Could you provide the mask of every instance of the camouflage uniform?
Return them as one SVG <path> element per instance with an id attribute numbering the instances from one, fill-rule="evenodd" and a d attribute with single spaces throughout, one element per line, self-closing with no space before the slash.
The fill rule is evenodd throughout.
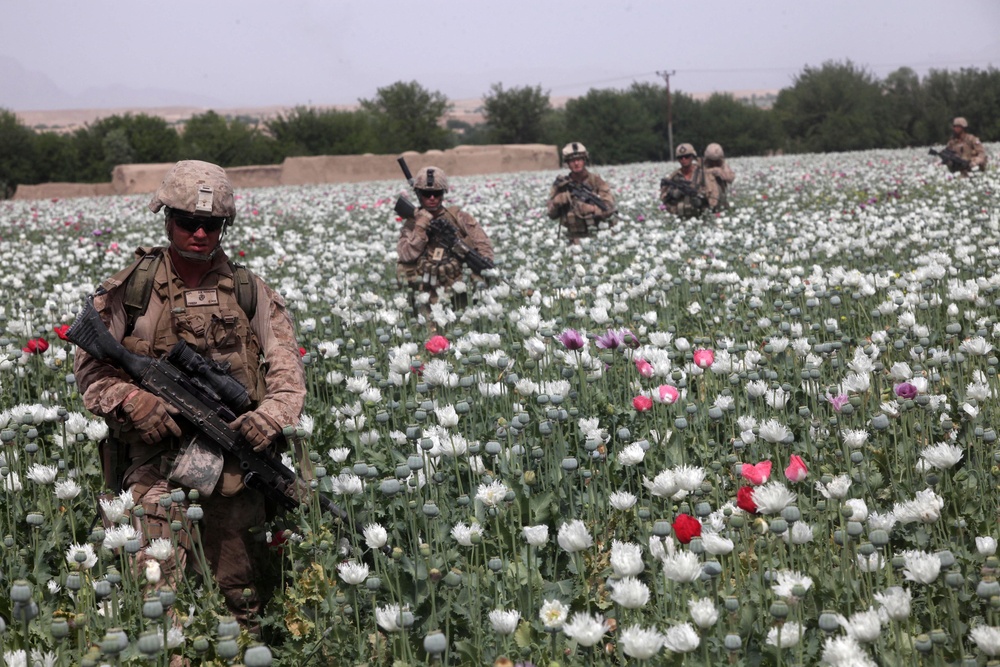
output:
<path id="1" fill-rule="evenodd" d="M 418 208 L 415 217 L 404 219 L 397 245 L 397 278 L 410 287 L 412 297 L 420 292 L 429 293 L 429 304 L 438 302 L 439 289 L 449 288 L 461 278 L 463 269 L 462 262 L 453 256 L 447 248 L 437 243 L 434 236 L 427 233 L 432 217 L 424 208 Z M 437 217 L 444 217 L 456 227 L 460 239 L 485 258 L 493 261 L 494 253 L 490 240 L 483 229 L 471 215 L 457 207 L 442 207 Z M 452 305 L 456 308 L 465 307 L 467 300 L 466 293 L 452 295 Z"/>
<path id="2" fill-rule="evenodd" d="M 713 212 L 728 208 L 728 201 L 727 192 L 729 185 L 735 180 L 735 174 L 725 160 L 721 146 L 714 143 L 706 147 L 702 167 L 706 176 L 706 183 L 715 187 L 705 189 L 708 197 L 708 205 Z"/>
<path id="3" fill-rule="evenodd" d="M 661 180 L 660 192 L 659 196 L 668 211 L 683 218 L 695 217 L 701 215 L 709 204 L 699 198 L 686 195 L 671 185 L 670 181 L 675 179 L 688 181 L 710 203 L 713 199 L 719 202 L 719 190 L 718 185 L 714 180 L 705 177 L 701 166 L 696 164 L 689 175 L 685 176 L 682 169 L 677 169 L 666 178 Z"/>
<path id="4" fill-rule="evenodd" d="M 94 304 L 112 335 L 134 354 L 163 357 L 181 338 L 206 358 L 229 364 L 231 375 L 247 388 L 256 412 L 263 413 L 277 425 L 297 425 L 305 397 L 304 370 L 290 317 L 283 300 L 258 277 L 250 273 L 256 289 L 256 306 L 251 320 L 237 301 L 233 269 L 223 251 L 216 251 L 198 287 L 187 287 L 176 272 L 170 252 L 163 248 L 139 248 L 136 257 L 158 254 L 161 258 L 154 275 L 147 310 L 135 319 L 133 331 L 126 332 L 125 283 L 140 261 L 106 280 L 95 293 Z M 161 496 L 182 485 L 169 481 L 175 462 L 189 461 L 179 455 L 190 440 L 190 427 L 181 420 L 182 437 L 169 435 L 156 443 L 145 442 L 133 429 L 121 407 L 137 389 L 124 372 L 77 349 L 74 368 L 86 408 L 107 421 L 111 440 L 119 443 L 127 465 L 122 482 L 145 515 L 134 519 L 145 547 L 151 538 L 171 538 L 171 521 L 180 520 L 185 528 L 177 535 L 179 546 L 175 553 L 180 570 L 170 558 L 160 563 L 166 583 L 176 582 L 189 561 L 197 567 L 189 532 L 194 529 L 184 516 L 187 501 L 160 506 Z M 221 473 L 212 493 L 198 500 L 206 515 L 198 528 L 205 555 L 231 613 L 244 623 L 261 608 L 257 582 L 259 561 L 265 547 L 262 534 L 251 533 L 265 522 L 265 500 L 258 492 L 244 489 L 238 464 L 225 455 Z M 136 564 L 140 571 L 148 557 L 143 550 L 137 554 Z"/>
<path id="5" fill-rule="evenodd" d="M 608 185 L 600 176 L 585 169 L 580 174 L 574 173 L 557 178 L 551 189 L 547 203 L 547 213 L 550 219 L 559 219 L 561 225 L 565 227 L 570 241 L 590 236 L 602 221 L 607 221 L 607 227 L 613 227 L 615 223 L 615 201 Z M 608 206 L 608 211 L 603 211 L 598 207 L 575 198 L 568 204 L 555 201 L 558 195 L 566 190 L 560 186 L 563 178 L 569 178 L 588 187 Z"/>
<path id="6" fill-rule="evenodd" d="M 985 150 L 979 138 L 964 131 L 961 137 L 952 137 L 947 144 L 946 149 L 953 151 L 961 158 L 969 161 L 971 167 L 979 167 L 980 170 L 985 171 L 987 164 L 987 158 Z M 949 165 L 949 169 L 953 172 L 960 171 L 957 167 Z"/>

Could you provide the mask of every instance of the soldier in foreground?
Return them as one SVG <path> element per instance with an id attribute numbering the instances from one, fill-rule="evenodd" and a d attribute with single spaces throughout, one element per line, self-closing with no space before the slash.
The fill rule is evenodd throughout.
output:
<path id="1" fill-rule="evenodd" d="M 228 371 L 249 393 L 252 408 L 229 426 L 242 433 L 248 447 L 260 450 L 284 446 L 283 426 L 298 424 L 306 393 L 304 371 L 290 316 L 281 297 L 257 276 L 229 260 L 219 244 L 236 213 L 232 186 L 223 168 L 209 163 L 194 160 L 178 162 L 167 174 L 148 206 L 154 214 L 163 209 L 168 247 L 140 248 L 132 265 L 103 282 L 94 295 L 94 305 L 111 334 L 131 353 L 161 358 L 181 339 L 206 358 L 228 365 Z M 135 560 L 141 569 L 153 558 L 145 549 L 156 538 L 169 549 L 173 539 L 178 547 L 159 563 L 165 583 L 175 586 L 187 564 L 197 567 L 199 562 L 187 530 L 172 532 L 171 521 L 190 526 L 185 516 L 189 487 L 201 489 L 198 501 L 204 513 L 199 529 L 205 556 L 232 615 L 253 630 L 262 602 L 258 584 L 263 545 L 251 532 L 266 522 L 264 496 L 247 488 L 235 459 L 195 445 L 188 422 L 174 420 L 178 409 L 135 385 L 123 371 L 77 348 L 74 369 L 87 409 L 106 420 L 110 433 L 101 453 L 105 479 L 110 490 L 127 489 L 144 514 L 134 520 L 144 547 Z M 160 504 L 178 487 L 186 490 L 182 500 Z"/>
<path id="2" fill-rule="evenodd" d="M 682 143 L 677 147 L 675 154 L 681 166 L 667 177 L 661 180 L 660 189 L 660 199 L 668 211 L 683 218 L 697 217 L 709 208 L 710 194 L 715 192 L 714 179 L 710 183 L 698 162 L 695 148 L 690 143 Z"/>
<path id="3" fill-rule="evenodd" d="M 576 244 L 599 228 L 602 222 L 606 222 L 608 228 L 614 226 L 616 210 L 614 198 L 607 183 L 598 175 L 587 170 L 589 155 L 583 144 L 578 142 L 571 142 L 562 149 L 562 159 L 571 172 L 557 178 L 551 189 L 547 204 L 547 214 L 552 219 L 559 219 L 561 225 L 567 229 L 567 238 L 570 244 Z"/>
<path id="4" fill-rule="evenodd" d="M 457 207 L 444 207 L 443 201 L 448 189 L 448 177 L 442 169 L 429 166 L 419 170 L 413 181 L 413 186 L 420 204 L 413 216 L 404 219 L 397 245 L 397 278 L 410 288 L 414 313 L 427 318 L 431 312 L 431 305 L 439 302 L 442 297 L 447 298 L 455 310 L 464 308 L 469 303 L 465 283 L 460 281 L 463 274 L 463 262 L 453 250 L 453 242 L 467 246 L 492 263 L 495 255 L 490 240 L 484 230 L 471 215 Z M 456 231 L 454 239 L 434 231 L 442 225 L 433 223 L 441 218 Z M 473 274 L 474 280 L 481 280 L 480 276 Z"/>
<path id="5" fill-rule="evenodd" d="M 968 123 L 964 117 L 956 117 L 952 124 L 952 137 L 948 142 L 944 151 L 938 154 L 952 173 L 959 172 L 964 176 L 968 176 L 972 170 L 977 168 L 981 171 L 985 171 L 987 164 L 987 157 L 981 142 L 978 138 L 967 131 Z"/>
<path id="6" fill-rule="evenodd" d="M 704 154 L 703 168 L 706 176 L 706 181 L 714 181 L 714 186 L 708 192 L 710 210 L 716 212 L 728 208 L 728 188 L 735 178 L 734 172 L 726 162 L 722 147 L 717 143 L 711 143 L 706 148 Z"/>

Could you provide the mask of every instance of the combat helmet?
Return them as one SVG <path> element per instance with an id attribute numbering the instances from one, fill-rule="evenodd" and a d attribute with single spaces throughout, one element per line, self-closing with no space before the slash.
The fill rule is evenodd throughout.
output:
<path id="1" fill-rule="evenodd" d="M 724 153 L 720 144 L 716 143 L 711 143 L 705 148 L 704 155 L 706 160 L 720 161 L 724 159 Z"/>
<path id="2" fill-rule="evenodd" d="M 697 157 L 697 154 L 692 144 L 688 143 L 681 143 L 676 149 L 675 153 L 675 157 L 678 158 L 689 155 L 693 157 Z"/>
<path id="3" fill-rule="evenodd" d="M 562 158 L 564 163 L 568 163 L 572 159 L 583 158 L 586 162 L 589 158 L 589 154 L 585 146 L 579 142 L 569 142 L 561 151 Z"/>
<path id="4" fill-rule="evenodd" d="M 963 128 L 968 128 L 968 124 L 967 120 L 963 117 L 955 117 L 952 123 L 952 126 L 959 126 Z"/>
<path id="5" fill-rule="evenodd" d="M 417 190 L 424 190 L 446 192 L 448 191 L 448 178 L 444 170 L 433 166 L 427 166 L 419 170 L 414 179 L 413 187 Z"/>
<path id="6" fill-rule="evenodd" d="M 163 207 L 198 217 L 215 218 L 222 218 L 225 226 L 231 224 L 236 216 L 233 188 L 224 169 L 214 164 L 197 160 L 185 160 L 176 163 L 166 174 L 148 206 L 153 213 L 159 212 Z"/>

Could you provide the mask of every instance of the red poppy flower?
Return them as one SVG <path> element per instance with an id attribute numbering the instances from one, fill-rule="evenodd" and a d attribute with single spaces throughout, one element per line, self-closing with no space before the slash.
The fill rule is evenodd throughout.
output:
<path id="1" fill-rule="evenodd" d="M 752 497 L 753 491 L 753 487 L 747 486 L 743 486 L 738 490 L 737 497 L 737 506 L 747 512 L 753 514 L 757 514 L 757 507 Z"/>
<path id="2" fill-rule="evenodd" d="M 43 354 L 49 347 L 49 343 L 44 338 L 30 339 L 26 346 L 21 349 L 26 353 L 31 354 Z"/>
<path id="3" fill-rule="evenodd" d="M 54 331 L 60 339 L 64 340 L 68 340 L 66 333 L 70 329 L 70 325 L 64 325 L 66 324 L 54 327 Z"/>
<path id="4" fill-rule="evenodd" d="M 435 335 L 428 340 L 425 344 L 425 349 L 433 355 L 436 355 L 446 350 L 450 347 L 450 342 L 443 336 L 439 335 Z"/>
<path id="5" fill-rule="evenodd" d="M 644 412 L 650 409 L 653 404 L 652 399 L 646 396 L 640 395 L 633 398 L 633 407 L 639 412 Z"/>
<path id="6" fill-rule="evenodd" d="M 299 347 L 300 356 L 304 357 L 307 353 L 307 349 L 304 347 Z"/>
<path id="7" fill-rule="evenodd" d="M 673 531 L 679 542 L 685 544 L 689 543 L 692 538 L 700 536 L 702 531 L 702 526 L 699 520 L 687 514 L 679 514 L 674 521 L 672 525 Z"/>

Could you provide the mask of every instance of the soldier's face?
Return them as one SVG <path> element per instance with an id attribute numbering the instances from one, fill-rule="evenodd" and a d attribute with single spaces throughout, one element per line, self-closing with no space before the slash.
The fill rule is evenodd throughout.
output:
<path id="1" fill-rule="evenodd" d="M 572 173 L 579 173 L 583 171 L 585 166 L 585 159 L 581 157 L 573 158 L 568 160 L 567 164 L 569 168 Z"/>
<path id="2" fill-rule="evenodd" d="M 212 231 L 206 231 L 206 226 L 198 226 L 193 232 L 171 219 L 167 225 L 168 236 L 172 244 L 177 250 L 205 255 L 211 253 L 219 244 L 222 228 L 217 228 Z"/>
<path id="3" fill-rule="evenodd" d="M 963 133 L 965 128 L 960 125 L 953 125 L 953 135 L 957 137 L 960 137 Z"/>
<path id="4" fill-rule="evenodd" d="M 430 190 L 419 190 L 417 194 L 422 208 L 431 212 L 436 211 L 441 208 L 444 193 L 442 191 Z"/>

